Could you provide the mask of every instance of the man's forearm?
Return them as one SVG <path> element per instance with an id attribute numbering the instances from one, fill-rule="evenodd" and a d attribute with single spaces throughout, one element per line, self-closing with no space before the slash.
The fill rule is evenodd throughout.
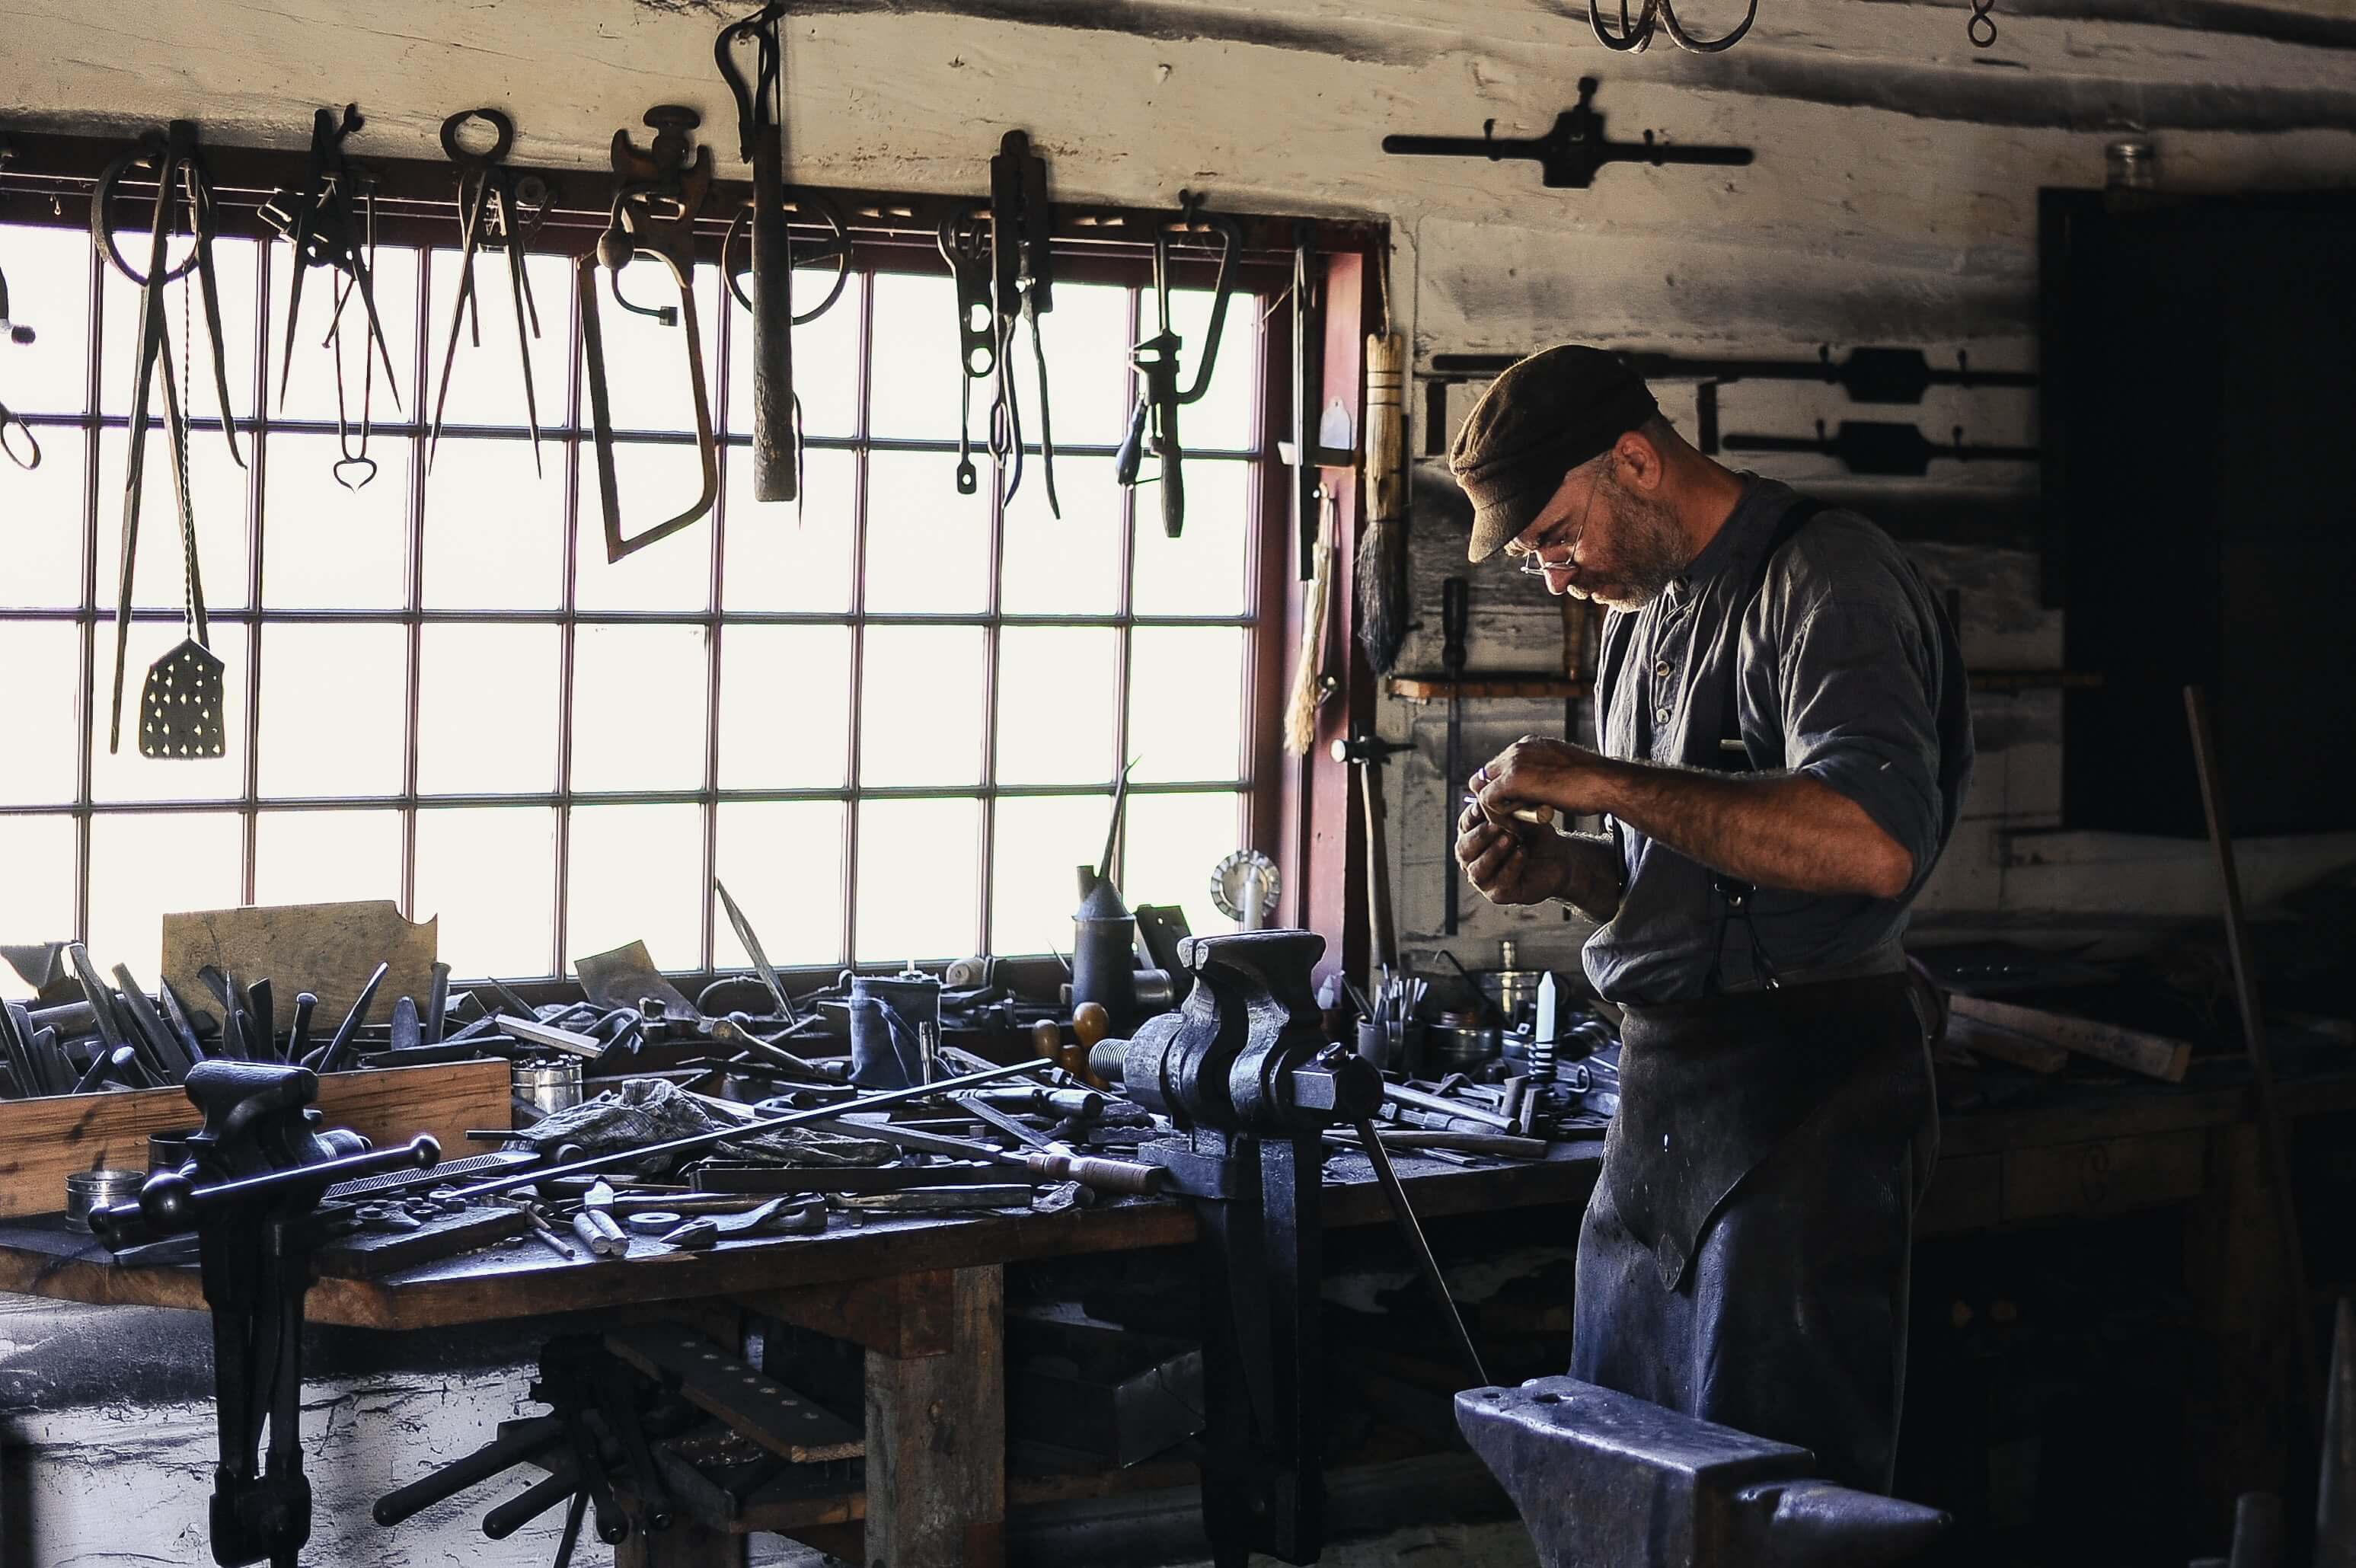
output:
<path id="1" fill-rule="evenodd" d="M 1912 883 L 1913 867 L 1909 854 L 1851 800 L 1812 778 L 1799 775 L 1735 776 L 1615 760 L 1604 768 L 1605 809 L 1628 826 L 1713 869 L 1761 886 L 1809 893 L 1897 897 Z"/>
<path id="2" fill-rule="evenodd" d="M 1597 924 L 1607 921 L 1616 914 L 1623 889 L 1624 869 L 1621 847 L 1610 836 L 1567 834 L 1558 841 L 1565 856 L 1563 886 L 1556 896 Z"/>

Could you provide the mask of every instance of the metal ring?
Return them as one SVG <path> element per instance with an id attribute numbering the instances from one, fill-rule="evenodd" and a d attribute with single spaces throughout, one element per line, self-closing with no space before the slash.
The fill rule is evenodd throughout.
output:
<path id="1" fill-rule="evenodd" d="M 4 405 L 0 405 L 0 449 L 23 470 L 29 472 L 37 468 L 42 459 L 42 453 L 31 426 Z M 20 433 L 25 451 L 19 452 L 16 438 Z"/>
<path id="2" fill-rule="evenodd" d="M 815 209 L 833 234 L 824 253 L 830 253 L 837 263 L 834 280 L 823 301 L 808 312 L 797 312 L 791 319 L 794 326 L 808 325 L 836 304 L 846 286 L 850 269 L 850 245 L 846 227 L 830 200 L 817 192 L 788 187 L 786 193 L 794 204 L 791 209 L 799 212 L 805 204 Z M 754 205 L 748 200 L 738 209 L 723 237 L 721 253 L 723 271 L 731 295 L 748 311 L 754 309 L 752 301 L 739 281 L 750 272 L 750 263 L 741 272 L 729 266 L 728 256 L 748 227 Z"/>
<path id="3" fill-rule="evenodd" d="M 116 245 L 105 217 L 117 185 L 134 167 L 153 166 L 158 180 L 157 201 L 164 202 L 174 199 L 161 182 L 169 160 L 168 149 L 161 138 L 152 134 L 139 145 L 126 150 L 104 167 L 93 189 L 91 209 L 91 231 L 92 240 L 115 269 L 136 285 L 145 288 L 151 280 L 130 264 Z M 197 264 L 198 252 L 194 247 L 177 267 L 166 270 L 163 282 L 181 279 Z"/>
<path id="4" fill-rule="evenodd" d="M 481 167 L 504 162 L 512 147 L 515 132 L 513 121 L 501 111 L 490 107 L 457 112 L 443 121 L 440 132 L 441 145 L 450 161 L 462 166 Z M 496 133 L 495 144 L 487 153 L 467 153 L 457 141 L 457 133 L 468 121 L 480 120 L 491 125 Z"/>
<path id="5" fill-rule="evenodd" d="M 1600 17 L 1599 0 L 1589 0 L 1589 18 L 1594 36 L 1604 47 L 1616 52 L 1631 53 L 1643 52 L 1648 46 L 1654 34 L 1659 0 L 1646 0 L 1642 13 L 1632 22 L 1627 16 L 1626 0 L 1622 0 L 1622 32 L 1616 38 L 1606 30 Z"/>
<path id="6" fill-rule="evenodd" d="M 1997 36 L 1997 25 L 1991 14 L 1992 4 L 1984 4 L 1979 0 L 1974 0 L 1974 13 L 1967 24 L 1967 36 L 1974 46 L 1982 48 L 1991 48 L 1996 42 Z"/>
<path id="7" fill-rule="evenodd" d="M 1715 40 L 1697 40 L 1686 33 L 1677 20 L 1671 0 L 1658 0 L 1662 22 L 1677 46 L 1690 52 L 1706 53 L 1722 52 L 1741 39 L 1751 28 L 1757 16 L 1758 0 L 1751 0 L 1745 18 L 1732 31 Z"/>

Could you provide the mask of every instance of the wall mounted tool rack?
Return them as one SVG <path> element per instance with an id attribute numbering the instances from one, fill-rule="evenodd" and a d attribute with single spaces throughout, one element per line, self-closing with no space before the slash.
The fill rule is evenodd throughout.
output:
<path id="1" fill-rule="evenodd" d="M 98 176 L 137 134 L 134 126 L 118 135 L 96 136 L 9 130 L 16 156 L 0 173 L 0 213 L 32 221 L 49 220 L 81 224 Z M 925 195 L 800 186 L 830 202 L 842 216 L 853 265 L 898 272 L 940 272 L 937 241 L 941 221 L 971 209 L 974 195 Z M 448 245 L 456 216 L 447 158 L 394 156 L 371 146 L 353 150 L 378 178 L 378 233 L 383 243 Z M 1153 230 L 1178 209 L 1056 202 L 1051 209 L 1059 276 L 1091 282 L 1089 262 L 1151 258 Z M 305 156 L 299 150 L 243 147 L 207 140 L 205 152 L 214 178 L 222 235 L 277 238 L 256 214 L 274 191 L 301 182 Z M 539 176 L 551 190 L 551 208 L 530 249 L 573 256 L 589 249 L 608 221 L 613 176 L 604 167 L 541 168 L 518 162 L 512 171 Z M 1295 217 L 1232 214 L 1242 238 L 1239 285 L 1274 294 L 1290 285 L 1297 235 Z M 733 217 L 752 197 L 749 177 L 717 178 L 696 235 L 701 259 L 716 262 Z M 1320 218 L 1314 224 L 1320 252 L 1382 254 L 1388 226 L 1378 220 Z M 1173 241 L 1173 282 L 1186 288 L 1209 286 L 1216 271 L 1216 250 Z M 791 224 L 798 265 L 806 244 L 814 259 L 834 231 L 814 216 L 802 215 Z M 977 165 L 989 149 L 977 145 Z"/>

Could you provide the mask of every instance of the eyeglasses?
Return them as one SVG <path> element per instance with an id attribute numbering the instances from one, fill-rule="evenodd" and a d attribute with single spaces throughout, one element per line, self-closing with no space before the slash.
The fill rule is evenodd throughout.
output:
<path id="1" fill-rule="evenodd" d="M 1543 577 L 1548 570 L 1563 570 L 1569 564 L 1568 558 L 1549 563 L 1542 558 L 1541 553 L 1547 550 L 1565 549 L 1575 552 L 1583 536 L 1586 524 L 1601 483 L 1590 485 L 1589 499 L 1580 516 L 1577 529 L 1567 541 L 1549 536 L 1523 553 L 1515 569 L 1522 575 Z"/>

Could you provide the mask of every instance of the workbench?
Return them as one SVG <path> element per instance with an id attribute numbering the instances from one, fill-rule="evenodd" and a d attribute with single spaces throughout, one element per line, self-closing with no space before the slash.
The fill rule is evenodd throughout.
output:
<path id="1" fill-rule="evenodd" d="M 1001 1563 L 1006 1505 L 1002 1302 L 1005 1266 L 1033 1260 L 1185 1245 L 1196 1236 L 1194 1211 L 1177 1199 L 1130 1197 L 1050 1214 L 991 1210 L 969 1215 L 835 1219 L 825 1234 L 731 1242 L 700 1254 L 635 1241 L 629 1260 L 563 1260 L 526 1240 L 368 1280 L 320 1278 L 307 1296 L 308 1321 L 383 1330 L 409 1330 L 595 1311 L 684 1320 L 731 1345 L 741 1344 L 748 1313 L 850 1341 L 865 1349 L 865 1490 L 803 1495 L 788 1482 L 760 1493 L 727 1535 L 680 1523 L 659 1535 L 634 1536 L 616 1550 L 618 1568 L 715 1568 L 743 1563 L 745 1533 L 784 1532 L 851 1559 L 907 1568 L 981 1568 Z M 96 1304 L 205 1309 L 195 1266 L 121 1268 L 94 1239 L 45 1219 L 0 1222 L 0 1290 Z M 1393 1161 L 1420 1218 L 1584 1201 L 1595 1179 L 1601 1140 L 1557 1144 L 1549 1159 L 1474 1170 L 1398 1152 Z M 1389 1224 L 1390 1215 L 1364 1155 L 1337 1152 L 1327 1162 L 1326 1224 L 1338 1227 Z M 1055 1483 L 1041 1495 L 1076 1496 L 1069 1484 Z"/>
<path id="2" fill-rule="evenodd" d="M 740 1342 L 748 1313 L 850 1341 L 865 1348 L 865 1490 L 798 1493 L 788 1482 L 756 1495 L 727 1535 L 682 1524 L 619 1548 L 621 1568 L 716 1568 L 743 1562 L 744 1533 L 780 1531 L 851 1559 L 907 1568 L 975 1568 L 1001 1563 L 1010 1487 L 1004 1466 L 1003 1280 L 1007 1265 L 1051 1258 L 1179 1246 L 1195 1239 L 1194 1213 L 1177 1200 L 1130 1198 L 1065 1210 L 838 1220 L 824 1235 L 726 1243 L 712 1253 L 663 1252 L 640 1242 L 632 1260 L 565 1261 L 525 1241 L 369 1280 L 321 1279 L 308 1297 L 310 1320 L 387 1331 L 595 1311 L 684 1319 L 731 1343 Z M 2282 1378 L 2275 1256 L 2246 1088 L 2050 1086 L 2032 1106 L 1948 1117 L 1939 1166 L 1917 1220 L 1925 1240 L 2029 1222 L 2094 1219 L 2160 1206 L 2189 1205 L 2188 1280 L 2226 1365 L 2223 1447 L 2246 1466 L 2264 1466 L 2280 1434 L 2268 1432 L 2268 1398 Z M 47 1220 L 0 1223 L 0 1289 L 84 1303 L 204 1307 L 195 1267 L 118 1268 L 92 1240 Z M 1394 1162 L 1421 1219 L 1508 1208 L 1583 1205 L 1597 1176 L 1601 1142 L 1559 1143 L 1547 1160 L 1472 1170 L 1400 1153 Z M 1326 1223 L 1335 1228 L 1388 1224 L 1389 1215 L 1363 1155 L 1337 1152 L 1327 1163 Z M 2356 1070 L 2286 1082 L 2285 1103 L 2297 1117 L 2356 1110 Z M 1057 1500 L 1136 1484 L 1120 1473 L 1015 1487 L 1014 1503 Z"/>

